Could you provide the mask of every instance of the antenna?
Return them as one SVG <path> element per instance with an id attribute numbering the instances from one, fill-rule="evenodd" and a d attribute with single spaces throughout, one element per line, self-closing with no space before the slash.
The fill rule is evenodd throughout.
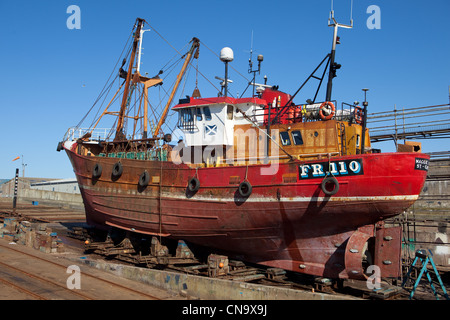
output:
<path id="1" fill-rule="evenodd" d="M 142 29 L 141 28 L 140 33 L 139 47 L 138 54 L 138 59 L 137 68 L 137 72 L 140 72 L 141 58 L 142 52 L 143 34 L 147 31 L 151 31 L 151 29 L 144 30 Z"/>
<path id="2" fill-rule="evenodd" d="M 256 73 L 260 74 L 261 66 L 261 64 L 264 59 L 263 55 L 258 55 L 257 58 L 258 64 L 258 68 L 257 70 L 253 70 L 252 54 L 253 52 L 253 31 L 252 29 L 251 45 L 249 62 L 249 66 L 248 73 L 253 73 L 253 80 L 249 83 L 252 84 L 253 84 L 253 92 L 252 97 L 255 96 L 255 85 Z"/>
<path id="3" fill-rule="evenodd" d="M 340 43 L 340 39 L 337 34 L 338 34 L 338 27 L 349 29 L 353 29 L 353 21 L 352 17 L 353 7 L 353 0 L 351 0 L 351 10 L 350 25 L 341 24 L 337 22 L 334 15 L 333 0 L 331 2 L 331 9 L 330 16 L 328 22 L 328 26 L 333 27 L 334 29 L 333 41 L 332 46 L 332 50 L 330 56 L 330 69 L 326 97 L 326 101 L 331 101 L 332 83 L 333 78 L 336 77 L 336 70 L 341 68 L 341 65 L 335 62 L 336 45 Z"/>
<path id="4" fill-rule="evenodd" d="M 249 65 L 248 73 L 251 73 L 252 68 L 253 64 L 252 66 L 252 61 L 253 45 L 253 31 L 252 29 L 251 38 L 251 46 L 250 50 Z"/>
<path id="5" fill-rule="evenodd" d="M 350 24 L 348 25 L 338 23 L 335 19 L 334 12 L 333 4 L 333 0 L 331 0 L 331 9 L 330 16 L 328 21 L 328 25 L 334 27 L 338 27 L 349 28 L 349 29 L 353 28 L 353 16 L 352 18 L 353 12 L 353 0 L 351 0 L 350 9 Z"/>
<path id="6" fill-rule="evenodd" d="M 215 76 L 215 79 L 220 80 L 221 92 L 220 94 L 222 95 L 223 94 L 223 90 L 225 87 L 225 79 L 217 76 Z M 227 79 L 227 83 L 233 83 L 233 80 Z"/>
<path id="7" fill-rule="evenodd" d="M 352 26 L 353 24 L 353 0 L 351 0 L 350 16 L 351 24 Z"/>

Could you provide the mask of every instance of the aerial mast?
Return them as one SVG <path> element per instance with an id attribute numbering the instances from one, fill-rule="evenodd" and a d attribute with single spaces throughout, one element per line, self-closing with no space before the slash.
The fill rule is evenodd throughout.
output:
<path id="1" fill-rule="evenodd" d="M 336 76 L 336 70 L 340 69 L 341 65 L 335 62 L 336 45 L 339 44 L 338 29 L 340 27 L 349 29 L 353 28 L 352 10 L 353 4 L 353 0 L 351 2 L 351 10 L 350 25 L 339 24 L 334 18 L 333 1 L 331 1 L 331 11 L 328 26 L 333 27 L 334 31 L 332 47 L 330 58 L 330 69 L 328 82 L 327 86 L 326 99 L 325 101 L 331 101 L 332 91 L 332 84 L 333 80 Z"/>

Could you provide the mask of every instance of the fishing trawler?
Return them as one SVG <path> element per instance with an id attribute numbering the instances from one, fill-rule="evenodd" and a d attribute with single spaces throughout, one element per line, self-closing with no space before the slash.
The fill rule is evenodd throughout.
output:
<path id="1" fill-rule="evenodd" d="M 188 52 L 181 56 L 183 64 L 156 125 L 151 125 L 148 99 L 151 89 L 162 84 L 161 73 L 152 78 L 141 75 L 139 70 L 140 50 L 145 20 L 137 19 L 134 25 L 130 54 L 123 62 L 117 77 L 121 82 L 119 88 L 90 129 L 70 129 L 58 146 L 58 151 L 65 150 L 71 162 L 79 184 L 85 207 L 87 223 L 101 229 L 115 228 L 139 234 L 180 240 L 204 246 L 242 260 L 301 273 L 330 278 L 364 279 L 366 266 L 379 265 L 382 277 L 398 277 L 400 273 L 401 228 L 385 228 L 384 221 L 403 212 L 417 200 L 426 179 L 429 156 L 415 152 L 382 153 L 372 148 L 366 119 L 368 103 L 348 105 L 348 110 L 337 110 L 337 103 L 331 99 L 332 82 L 340 65 L 335 62 L 338 27 L 347 27 L 337 23 L 333 16 L 329 25 L 334 28 L 332 50 L 308 78 L 320 78 L 320 84 L 328 71 L 328 82 L 325 102 L 310 101 L 305 105 L 294 104 L 294 98 L 303 86 L 293 95 L 281 91 L 278 87 L 250 82 L 254 92 L 248 97 L 231 97 L 228 91 L 228 65 L 234 58 L 231 48 L 223 48 L 219 58 L 225 65 L 225 78 L 221 79 L 222 89 L 216 97 L 202 97 L 196 86 L 193 95 L 182 99 L 173 107 L 175 94 L 187 69 L 199 55 L 200 40 L 193 37 Z M 176 142 L 171 142 L 173 131 L 162 131 L 169 110 L 178 113 L 176 128 L 184 137 Z M 107 114 L 118 118 L 109 136 L 97 136 L 95 130 L 101 118 Z M 258 70 L 248 69 L 254 76 L 259 70 L 263 57 L 258 55 Z M 110 110 L 118 98 L 121 102 L 118 112 Z M 314 74 L 323 66 L 324 70 L 321 78 Z M 127 72 L 122 68 L 128 63 Z"/>

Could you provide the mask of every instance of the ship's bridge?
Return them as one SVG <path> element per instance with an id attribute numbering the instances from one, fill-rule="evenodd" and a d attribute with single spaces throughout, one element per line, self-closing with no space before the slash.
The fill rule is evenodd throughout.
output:
<path id="1" fill-rule="evenodd" d="M 196 146 L 217 145 L 233 146 L 235 125 L 239 125 L 248 124 L 252 122 L 261 125 L 263 120 L 264 109 L 267 108 L 266 100 L 258 98 L 244 98 L 217 97 L 213 98 L 191 98 L 181 99 L 179 104 L 171 108 L 179 113 L 178 128 L 185 134 L 185 144 L 192 147 Z"/>

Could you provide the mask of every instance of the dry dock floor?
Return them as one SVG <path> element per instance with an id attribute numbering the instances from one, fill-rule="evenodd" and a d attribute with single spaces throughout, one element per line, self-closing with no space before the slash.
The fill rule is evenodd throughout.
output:
<path id="1" fill-rule="evenodd" d="M 38 221 L 43 222 L 85 222 L 85 214 L 83 209 L 76 209 L 64 207 L 63 205 L 59 206 L 53 206 L 40 204 L 34 205 L 30 201 L 24 202 L 19 200 L 16 207 L 16 214 Z M 5 214 L 13 214 L 12 198 L 0 198 L 0 213 Z"/>
<path id="2" fill-rule="evenodd" d="M 47 254 L 31 248 L 16 244 L 0 239 L 0 300 L 7 300 L 102 300 L 153 300 L 180 299 L 184 298 L 161 289 L 123 278 L 116 275 L 80 264 L 76 264 L 65 257 L 69 252 L 58 254 Z"/>
<path id="3" fill-rule="evenodd" d="M 40 204 L 36 205 L 24 202 L 19 202 L 16 209 L 16 213 L 24 218 L 47 223 L 61 238 L 64 243 L 65 253 L 46 253 L 0 238 L 0 300 L 149 300 L 170 300 L 205 299 L 225 299 L 219 295 L 206 295 L 202 298 L 195 294 L 184 294 L 174 286 L 173 290 L 160 285 L 166 283 L 170 276 L 178 281 L 178 277 L 162 271 L 149 271 L 144 277 L 156 277 L 158 272 L 163 274 L 159 282 L 151 283 L 142 282 L 141 270 L 133 267 L 122 267 L 136 270 L 137 277 L 126 278 L 107 269 L 114 268 L 114 261 L 107 261 L 97 260 L 92 257 L 84 257 L 84 248 L 82 242 L 65 236 L 70 227 L 86 224 L 84 210 L 68 209 L 63 206 L 57 207 Z M 356 297 L 341 295 L 330 296 L 305 292 L 296 297 L 297 293 L 287 292 L 285 293 L 275 293 L 276 299 L 337 300 L 352 300 Z M 232 287 L 231 282 L 219 282 L 223 280 L 203 279 L 193 281 L 189 276 L 181 275 L 189 286 L 212 292 L 213 284 L 219 286 L 218 291 L 226 291 L 225 288 Z M 266 290 L 256 285 L 248 284 L 240 284 L 238 290 L 239 294 L 229 292 L 228 298 L 242 299 L 241 295 L 244 290 L 257 292 Z M 0 218 L 12 214 L 12 199 L 0 198 Z M 414 299 L 425 300 L 434 300 L 434 296 L 425 287 L 423 292 L 417 292 Z M 260 296 L 248 295 L 254 299 L 267 299 L 273 295 Z M 81 288 L 68 288 L 79 283 Z M 85 262 L 79 259 L 86 258 Z"/>
<path id="4" fill-rule="evenodd" d="M 81 263 L 77 263 L 67 258 L 82 255 L 82 248 L 76 248 L 77 242 L 63 236 L 66 252 L 49 254 L 0 238 L 0 300 L 158 300 L 173 299 L 182 300 L 186 298 L 168 291 L 118 276 L 108 272 L 89 267 Z M 39 204 L 35 205 L 29 202 L 19 202 L 16 207 L 16 214 L 26 219 L 48 223 L 62 237 L 67 230 L 64 226 L 83 224 L 85 220 L 85 214 L 83 210 L 72 209 L 62 206 L 58 207 Z M 13 213 L 12 199 L 6 198 L 0 198 L 0 212 L 4 218 Z"/>

